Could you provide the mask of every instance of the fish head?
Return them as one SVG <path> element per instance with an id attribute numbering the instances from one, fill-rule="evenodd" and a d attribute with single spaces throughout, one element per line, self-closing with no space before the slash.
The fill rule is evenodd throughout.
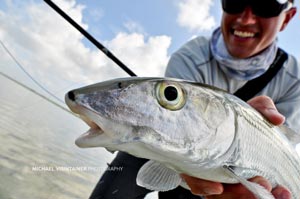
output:
<path id="1" fill-rule="evenodd" d="M 224 101 L 218 98 L 222 95 L 216 97 L 213 92 L 209 93 L 210 89 L 203 90 L 201 87 L 175 79 L 159 78 L 125 78 L 107 81 L 71 91 L 67 93 L 65 98 L 67 104 L 72 111 L 76 113 L 90 126 L 90 130 L 81 136 L 76 140 L 76 144 L 80 147 L 104 147 L 110 150 L 115 150 L 124 151 L 136 156 L 151 159 L 155 159 L 160 158 L 161 161 L 171 157 L 181 160 L 190 159 L 197 161 L 207 161 L 218 158 L 228 150 L 234 138 L 234 125 L 225 121 L 233 119 L 233 115 L 229 108 L 223 105 Z"/>

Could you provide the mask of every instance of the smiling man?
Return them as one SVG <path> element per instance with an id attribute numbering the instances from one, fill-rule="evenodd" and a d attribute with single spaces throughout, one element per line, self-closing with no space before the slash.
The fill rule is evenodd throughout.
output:
<path id="1" fill-rule="evenodd" d="M 238 58 L 247 58 L 255 55 L 259 53 L 270 46 L 276 39 L 278 32 L 284 30 L 286 26 L 295 13 L 295 9 L 292 6 L 292 2 L 283 3 L 283 4 L 278 1 L 261 1 L 257 0 L 249 1 L 249 6 L 247 2 L 248 1 L 228 0 L 222 2 L 224 12 L 222 20 L 222 32 L 227 49 L 232 56 Z"/>
<path id="2" fill-rule="evenodd" d="M 222 0 L 223 15 L 220 28 L 215 29 L 210 39 L 200 36 L 188 42 L 172 55 L 166 71 L 166 76 L 195 81 L 215 86 L 235 94 L 246 101 L 255 96 L 264 95 L 250 100 L 249 104 L 259 111 L 275 125 L 281 124 L 285 120 L 285 124 L 294 129 L 300 129 L 300 124 L 298 120 L 300 116 L 300 109 L 294 107 L 300 107 L 300 72 L 299 65 L 294 57 L 286 53 L 277 47 L 277 34 L 284 30 L 296 13 L 296 9 L 293 5 L 293 0 Z M 106 172 L 102 177 L 92 194 L 91 198 L 117 198 L 124 199 L 143 198 L 150 191 L 136 185 L 136 176 L 139 169 L 147 160 L 134 157 L 124 153 L 120 152 L 114 160 L 111 165 L 116 166 L 123 166 L 124 170 L 118 174 Z M 188 190 L 181 188 L 166 192 L 159 193 L 159 199 L 170 198 L 176 199 L 185 198 L 191 199 L 205 197 L 212 199 L 241 198 L 254 198 L 254 195 L 241 184 L 229 185 L 197 179 L 183 174 L 182 176 L 190 187 L 195 196 Z M 258 183 L 264 187 L 277 198 L 291 198 L 290 192 L 283 186 L 272 187 L 268 181 L 260 176 L 249 180 Z M 117 189 L 119 193 L 110 194 Z M 282 115 L 277 112 L 277 108 Z"/>

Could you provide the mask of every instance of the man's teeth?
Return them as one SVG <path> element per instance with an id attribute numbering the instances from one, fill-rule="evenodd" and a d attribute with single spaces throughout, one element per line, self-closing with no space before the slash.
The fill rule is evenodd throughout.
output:
<path id="1" fill-rule="evenodd" d="M 254 37 L 255 34 L 251 32 L 246 32 L 235 30 L 234 33 L 234 35 L 244 38 L 249 38 Z"/>

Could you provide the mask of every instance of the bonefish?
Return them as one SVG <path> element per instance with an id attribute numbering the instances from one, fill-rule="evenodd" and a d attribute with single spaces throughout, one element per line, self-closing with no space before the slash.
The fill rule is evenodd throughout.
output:
<path id="1" fill-rule="evenodd" d="M 165 191 L 173 189 L 180 185 L 186 186 L 178 173 L 184 173 L 198 178 L 227 183 L 241 183 L 259 198 L 274 198 L 269 192 L 256 183 L 250 182 L 246 179 L 256 176 L 263 176 L 271 182 L 273 187 L 279 184 L 288 187 L 295 199 L 300 197 L 300 159 L 292 144 L 298 140 L 299 136 L 286 127 L 282 126 L 278 127 L 273 125 L 246 103 L 234 96 L 222 90 L 202 84 L 175 79 L 163 78 L 124 78 L 107 81 L 71 91 L 66 96 L 66 103 L 72 111 L 80 115 L 83 120 L 90 126 L 90 130 L 76 140 L 76 144 L 80 147 L 103 147 L 113 151 L 117 150 L 127 152 L 135 156 L 150 159 L 139 171 L 137 179 L 138 184 L 149 189 L 160 191 Z"/>

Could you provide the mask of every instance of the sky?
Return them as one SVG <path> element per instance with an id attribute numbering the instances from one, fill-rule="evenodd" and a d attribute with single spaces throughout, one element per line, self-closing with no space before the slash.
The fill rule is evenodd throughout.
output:
<path id="1" fill-rule="evenodd" d="M 170 55 L 186 42 L 197 35 L 209 36 L 213 30 L 219 26 L 221 15 L 220 1 L 204 0 L 130 0 L 126 1 L 120 0 L 99 1 L 93 0 L 54 0 L 54 2 L 91 34 L 111 51 L 126 65 L 139 76 L 162 76 Z M 28 79 L 4 49 L 3 44 L 23 68 L 37 81 L 61 99 L 66 91 L 80 86 L 119 77 L 128 77 L 124 72 L 88 41 L 75 29 L 45 3 L 39 0 L 1 0 L 0 5 L 0 38 L 1 42 L 0 49 L 0 70 L 32 86 Z M 279 44 L 286 50 L 300 59 L 300 48 L 295 37 L 300 31 L 300 18 L 298 13 L 285 32 L 279 34 Z M 299 0 L 296 0 L 296 5 L 299 6 Z"/>

